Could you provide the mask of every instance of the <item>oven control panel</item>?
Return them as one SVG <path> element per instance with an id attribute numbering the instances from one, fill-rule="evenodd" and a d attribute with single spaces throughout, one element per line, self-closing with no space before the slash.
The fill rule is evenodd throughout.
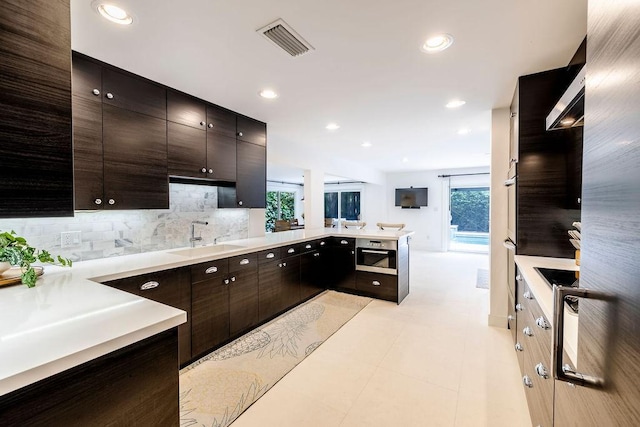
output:
<path id="1" fill-rule="evenodd" d="M 356 239 L 356 248 L 369 248 L 384 249 L 397 250 L 397 241 L 393 240 L 383 240 L 361 239 Z"/>

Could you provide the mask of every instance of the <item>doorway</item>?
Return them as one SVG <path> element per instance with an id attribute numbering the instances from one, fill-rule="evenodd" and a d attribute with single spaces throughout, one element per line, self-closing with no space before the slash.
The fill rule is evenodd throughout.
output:
<path id="1" fill-rule="evenodd" d="M 489 253 L 489 219 L 490 191 L 489 187 L 459 187 L 450 187 L 450 197 L 449 250 L 453 251 L 468 252 L 478 252 Z"/>

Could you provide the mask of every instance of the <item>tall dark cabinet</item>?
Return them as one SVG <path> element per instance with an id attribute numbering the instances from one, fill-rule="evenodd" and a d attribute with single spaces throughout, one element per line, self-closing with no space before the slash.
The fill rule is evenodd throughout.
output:
<path id="1" fill-rule="evenodd" d="M 511 126 L 510 157 L 516 165 L 516 250 L 518 254 L 570 258 L 574 256 L 574 250 L 569 241 L 567 230 L 572 228 L 572 222 L 580 220 L 579 187 L 578 183 L 581 179 L 577 165 L 581 164 L 582 144 L 582 127 L 547 131 L 545 119 L 575 75 L 571 69 L 561 68 L 540 73 L 519 77 L 511 108 Z"/>
<path id="2" fill-rule="evenodd" d="M 71 62 L 70 39 L 70 6 L 68 0 L 35 0 L 27 2 L 14 0 L 4 0 L 0 6 L 0 40 L 0 128 L 0 217 L 48 217 L 73 215 L 73 166 L 71 128 Z"/>

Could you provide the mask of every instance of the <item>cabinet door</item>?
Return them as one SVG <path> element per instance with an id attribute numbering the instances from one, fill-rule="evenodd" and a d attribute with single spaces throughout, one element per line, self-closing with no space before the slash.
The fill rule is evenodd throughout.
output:
<path id="1" fill-rule="evenodd" d="M 229 286 L 230 317 L 230 336 L 234 337 L 249 330 L 254 326 L 258 324 L 259 319 L 258 288 L 258 274 L 257 269 L 252 269 L 231 273 L 231 282 Z"/>
<path id="2" fill-rule="evenodd" d="M 321 292 L 324 288 L 324 281 L 322 280 L 324 268 L 323 267 L 323 257 L 325 254 L 319 251 L 313 251 L 311 252 L 306 252 L 300 256 L 300 297 L 301 301 L 305 300 Z"/>
<path id="3" fill-rule="evenodd" d="M 266 208 L 266 147 L 242 141 L 237 141 L 237 169 L 236 190 L 237 206 L 245 208 Z"/>
<path id="4" fill-rule="evenodd" d="M 281 283 L 283 295 L 283 310 L 288 309 L 298 304 L 301 300 L 300 279 L 300 256 L 298 255 L 282 259 L 282 266 Z"/>
<path id="5" fill-rule="evenodd" d="M 169 196 L 167 162 L 166 121 L 153 117 L 103 104 L 103 132 L 105 180 L 105 206 L 114 209 L 129 209 L 133 208 L 152 209 L 167 209 L 169 205 Z"/>
<path id="6" fill-rule="evenodd" d="M 266 124 L 262 122 L 243 116 L 237 116 L 237 135 L 238 139 L 247 142 L 264 146 L 266 146 Z"/>
<path id="7" fill-rule="evenodd" d="M 29 2 L 9 0 L 2 2 L 2 25 L 0 29 L 0 182 L 0 217 L 36 217 L 73 216 L 73 162 L 72 155 L 70 41 L 70 16 L 68 0 L 38 0 Z"/>
<path id="8" fill-rule="evenodd" d="M 355 239 L 349 238 L 334 238 L 333 244 L 331 249 L 331 253 L 333 272 L 330 286 L 339 288 L 356 289 L 355 264 Z"/>
<path id="9" fill-rule="evenodd" d="M 260 263 L 258 280 L 259 282 L 259 320 L 264 321 L 279 313 L 283 306 L 281 287 L 281 270 L 282 261 L 278 259 Z"/>
<path id="10" fill-rule="evenodd" d="M 169 175 L 183 177 L 204 178 L 208 178 L 206 163 L 206 131 L 185 125 L 168 121 L 167 126 L 168 168 Z"/>
<path id="11" fill-rule="evenodd" d="M 207 178 L 212 179 L 232 182 L 236 182 L 236 166 L 237 162 L 236 145 L 236 139 L 210 130 L 207 133 L 206 148 Z"/>
<path id="12" fill-rule="evenodd" d="M 225 281 L 226 277 L 218 275 L 206 280 L 192 284 L 192 352 L 194 357 L 199 356 L 209 351 L 229 339 L 229 286 Z"/>
<path id="13" fill-rule="evenodd" d="M 179 354 L 180 364 L 183 365 L 190 361 L 191 357 L 191 292 L 190 273 L 188 268 L 178 268 L 180 269 L 168 270 L 132 277 L 111 281 L 104 284 L 130 293 L 168 305 L 178 308 L 187 312 L 187 322 L 178 327 Z"/>
<path id="14" fill-rule="evenodd" d="M 98 102 L 86 97 L 73 95 L 73 136 L 75 209 L 79 210 L 92 209 L 101 209 L 104 205 L 104 178 L 102 128 L 102 104 L 98 98 Z"/>
<path id="15" fill-rule="evenodd" d="M 127 74 L 107 68 L 103 68 L 103 103 L 113 106 L 155 117 L 166 120 L 166 92 L 165 88 L 140 77 Z"/>
<path id="16" fill-rule="evenodd" d="M 204 102 L 194 97 L 172 90 L 167 90 L 167 120 L 172 122 L 177 123 L 197 129 L 206 130 L 206 106 Z"/>
<path id="17" fill-rule="evenodd" d="M 206 110 L 207 116 L 207 129 L 221 135 L 235 139 L 236 137 L 236 115 L 235 113 L 214 105 L 208 105 Z"/>

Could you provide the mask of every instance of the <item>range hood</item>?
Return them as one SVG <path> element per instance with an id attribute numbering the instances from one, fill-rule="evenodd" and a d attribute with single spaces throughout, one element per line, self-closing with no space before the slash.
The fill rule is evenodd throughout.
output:
<path id="1" fill-rule="evenodd" d="M 584 99 L 586 71 L 586 67 L 584 65 L 560 99 L 546 118 L 546 130 L 562 129 L 572 127 L 584 125 Z"/>

